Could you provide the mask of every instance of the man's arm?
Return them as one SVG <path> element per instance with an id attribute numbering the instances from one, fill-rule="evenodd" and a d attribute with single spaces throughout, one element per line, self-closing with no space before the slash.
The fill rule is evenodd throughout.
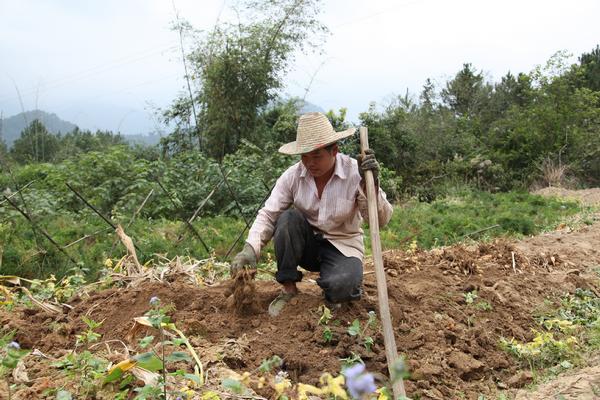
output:
<path id="1" fill-rule="evenodd" d="M 259 212 L 251 228 L 243 250 L 234 257 L 230 265 L 230 272 L 233 277 L 242 269 L 246 266 L 255 267 L 260 255 L 260 251 L 272 237 L 276 221 L 280 214 L 288 208 L 292 203 L 293 199 L 291 189 L 291 176 L 288 169 L 278 180 L 264 206 Z"/>
<path id="2" fill-rule="evenodd" d="M 379 226 L 382 227 L 388 224 L 391 219 L 393 212 L 393 206 L 389 202 L 384 191 L 380 188 L 376 188 L 377 192 L 377 207 Z M 363 218 L 368 225 L 369 221 L 368 204 L 366 195 L 360 186 L 357 197 L 357 202 L 360 213 Z"/>
<path id="3" fill-rule="evenodd" d="M 292 174 L 290 168 L 278 179 L 269 198 L 266 201 L 264 206 L 259 212 L 250 230 L 246 242 L 254 249 L 257 260 L 260 256 L 261 250 L 268 242 L 272 238 L 276 222 L 282 212 L 288 209 L 293 202 L 292 189 Z"/>

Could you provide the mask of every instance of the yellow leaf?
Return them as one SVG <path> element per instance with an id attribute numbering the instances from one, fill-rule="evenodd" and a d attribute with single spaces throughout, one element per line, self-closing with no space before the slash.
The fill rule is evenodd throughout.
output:
<path id="1" fill-rule="evenodd" d="M 134 317 L 134 321 L 144 326 L 151 327 L 152 327 L 152 323 L 149 321 L 148 317 Z"/>
<path id="2" fill-rule="evenodd" d="M 190 388 L 186 386 L 185 386 L 179 391 L 188 399 L 192 399 L 195 394 L 196 394 L 195 391 Z"/>
<path id="3" fill-rule="evenodd" d="M 240 380 L 241 383 L 247 386 L 250 384 L 250 380 L 251 376 L 249 372 L 243 372 L 242 376 Z"/>
<path id="4" fill-rule="evenodd" d="M 393 400 L 393 399 L 389 397 L 383 389 L 384 388 L 380 388 L 376 390 L 376 393 L 378 393 L 378 397 L 377 400 Z"/>
<path id="5" fill-rule="evenodd" d="M 5 287 L 1 285 L 0 286 L 0 292 L 2 292 L 3 293 L 5 298 L 7 301 L 12 299 L 12 293 Z"/>
<path id="6" fill-rule="evenodd" d="M 298 399 L 301 400 L 308 400 L 308 398 L 307 394 L 309 394 L 320 395 L 325 394 L 323 390 L 311 385 L 299 383 L 298 386 Z"/>
<path id="7" fill-rule="evenodd" d="M 5 276 L 0 276 L 0 281 L 5 281 L 14 285 L 20 285 L 20 279 L 18 276 L 8 275 L 3 275 Z"/>
<path id="8" fill-rule="evenodd" d="M 212 391 L 207 391 L 203 393 L 201 397 L 201 400 L 220 400 L 220 398 L 218 394 Z"/>
<path id="9" fill-rule="evenodd" d="M 274 388 L 276 392 L 278 397 L 284 393 L 286 389 L 290 388 L 292 386 L 291 382 L 287 379 L 282 379 L 281 381 L 277 382 L 274 384 Z"/>
<path id="10" fill-rule="evenodd" d="M 138 363 L 135 361 L 130 359 L 126 359 L 113 366 L 113 367 L 109 369 L 108 373 L 109 375 L 118 368 L 122 370 L 124 372 L 129 370 L 133 368 Z"/>
<path id="11" fill-rule="evenodd" d="M 347 393 L 343 387 L 344 383 L 344 376 L 340 375 L 334 379 L 330 374 L 327 373 L 322 375 L 320 379 L 321 383 L 325 385 L 324 390 L 328 393 L 342 399 L 347 399 Z"/>

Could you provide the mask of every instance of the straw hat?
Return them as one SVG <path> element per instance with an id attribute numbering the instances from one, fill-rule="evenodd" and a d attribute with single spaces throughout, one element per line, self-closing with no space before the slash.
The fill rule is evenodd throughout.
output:
<path id="1" fill-rule="evenodd" d="M 288 143 L 280 147 L 279 152 L 292 155 L 308 153 L 314 150 L 324 147 L 337 141 L 352 135 L 355 133 L 355 128 L 350 128 L 341 132 L 336 132 L 333 128 L 327 117 L 321 113 L 316 112 L 312 112 L 301 115 L 299 119 L 298 124 L 296 141 Z"/>

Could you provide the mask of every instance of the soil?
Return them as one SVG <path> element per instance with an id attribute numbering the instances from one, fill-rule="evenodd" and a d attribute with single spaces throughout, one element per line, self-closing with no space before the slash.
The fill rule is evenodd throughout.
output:
<path id="1" fill-rule="evenodd" d="M 537 393 L 518 391 L 532 379 L 517 362 L 497 346 L 501 338 L 531 341 L 536 323 L 533 318 L 547 299 L 556 300 L 578 288 L 590 289 L 600 296 L 600 283 L 597 272 L 600 265 L 600 222 L 573 231 L 566 228 L 520 241 L 501 240 L 469 246 L 460 245 L 429 251 L 385 251 L 384 257 L 391 313 L 398 352 L 405 356 L 412 377 L 404 382 L 407 394 L 422 399 L 478 399 L 481 394 L 493 399 L 499 391 L 509 392 L 521 399 L 553 398 L 559 393 L 566 399 L 592 399 L 600 383 L 598 363 L 555 386 L 541 387 Z M 189 339 L 212 377 L 223 366 L 238 373 L 255 370 L 266 359 L 276 355 L 284 360 L 282 367 L 293 381 L 316 384 L 323 372 L 339 373 L 342 359 L 358 354 L 371 372 L 387 375 L 383 336 L 375 332 L 372 351 L 367 351 L 357 337 L 346 334 L 349 325 L 357 318 L 364 327 L 370 311 L 378 311 L 376 283 L 372 265 L 367 259 L 365 266 L 363 299 L 332 310 L 333 317 L 329 324 L 334 339 L 324 342 L 319 308 L 324 302 L 314 273 L 307 273 L 299 286 L 300 294 L 290 301 L 278 317 L 270 317 L 266 308 L 281 290 L 275 281 L 248 281 L 248 275 L 239 274 L 243 287 L 255 300 L 250 304 L 235 308 L 236 287 L 229 282 L 218 282 L 211 286 L 192 284 L 182 277 L 163 282 L 147 281 L 135 287 L 106 289 L 73 298 L 61 315 L 51 314 L 39 309 L 0 309 L 0 322 L 5 329 L 15 329 L 17 341 L 25 348 L 38 350 L 43 356 L 28 356 L 25 364 L 29 380 L 28 388 L 17 393 L 16 399 L 44 398 L 42 393 L 65 378 L 45 360 L 62 356 L 75 347 L 76 336 L 86 329 L 82 315 L 103 323 L 100 328 L 106 357 L 122 360 L 127 348 L 135 348 L 135 340 L 127 342 L 135 318 L 149 311 L 149 299 L 157 295 L 163 304 L 173 304 L 172 319 Z M 476 290 L 478 296 L 475 303 L 468 304 L 465 294 Z M 492 307 L 474 307 L 478 302 Z"/>
<path id="2" fill-rule="evenodd" d="M 548 187 L 535 191 L 534 193 L 544 196 L 555 197 L 559 197 L 576 200 L 586 205 L 596 205 L 600 204 L 600 188 L 596 188 L 577 190 L 572 190 L 563 188 L 555 187 Z"/>

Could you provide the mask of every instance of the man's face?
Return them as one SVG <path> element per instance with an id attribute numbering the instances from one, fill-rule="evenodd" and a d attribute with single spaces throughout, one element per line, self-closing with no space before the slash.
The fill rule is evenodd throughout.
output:
<path id="1" fill-rule="evenodd" d="M 329 172 L 333 168 L 338 150 L 337 145 L 334 145 L 332 149 L 328 151 L 328 150 L 321 148 L 305 154 L 302 154 L 301 159 L 303 164 L 308 170 L 313 177 L 317 178 L 322 176 Z"/>

